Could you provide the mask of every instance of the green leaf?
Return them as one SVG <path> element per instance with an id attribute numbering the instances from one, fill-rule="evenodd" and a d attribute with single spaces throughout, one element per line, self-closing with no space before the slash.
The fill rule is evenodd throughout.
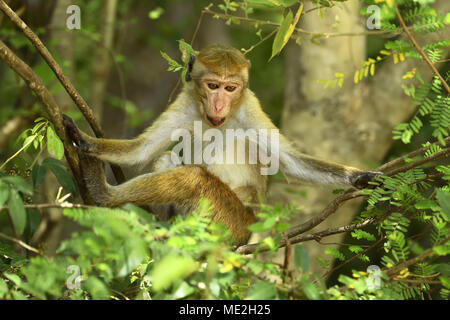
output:
<path id="1" fill-rule="evenodd" d="M 264 230 L 270 230 L 276 223 L 277 217 L 271 217 L 267 218 L 263 223 L 263 227 L 266 229 Z"/>
<path id="2" fill-rule="evenodd" d="M 195 289 L 186 282 L 184 280 L 173 294 L 173 299 L 182 299 L 190 295 L 195 292 Z"/>
<path id="3" fill-rule="evenodd" d="M 292 11 L 289 10 L 288 14 L 284 17 L 278 30 L 275 36 L 272 47 L 272 54 L 269 60 L 269 61 L 274 57 L 279 54 L 287 42 L 286 40 L 285 42 L 286 36 L 288 40 L 289 38 L 292 33 L 292 31 L 289 35 L 290 27 L 290 26 L 293 20 L 293 15 Z"/>
<path id="4" fill-rule="evenodd" d="M 182 61 L 187 64 L 190 60 L 191 55 L 197 56 L 195 51 L 190 44 L 189 44 L 182 40 L 178 40 L 179 45 L 179 49 L 182 55 Z M 186 69 L 185 69 L 186 71 L 188 70 Z"/>
<path id="5" fill-rule="evenodd" d="M 440 206 L 447 217 L 448 218 L 450 219 L 450 194 L 441 189 L 437 189 L 436 195 L 436 199 L 438 200 Z"/>
<path id="6" fill-rule="evenodd" d="M 0 278 L 0 298 L 3 298 L 6 294 L 8 291 L 8 287 L 6 283 L 3 279 Z"/>
<path id="7" fill-rule="evenodd" d="M 265 225 L 261 222 L 256 222 L 248 227 L 248 229 L 252 232 L 256 233 L 260 233 L 268 231 L 264 226 Z"/>
<path id="8" fill-rule="evenodd" d="M 439 272 L 443 275 L 446 276 L 450 276 L 450 265 L 445 263 L 443 263 L 439 264 L 433 265 L 433 269 L 435 272 Z"/>
<path id="9" fill-rule="evenodd" d="M 174 71 L 174 72 L 182 69 L 183 67 L 182 65 L 167 55 L 165 52 L 161 51 L 160 52 L 161 56 L 169 63 L 169 66 L 168 71 Z"/>
<path id="10" fill-rule="evenodd" d="M 8 177 L 4 177 L 0 180 L 9 184 L 15 189 L 21 192 L 26 195 L 32 195 L 33 191 L 33 189 L 23 178 L 16 176 L 6 176 Z"/>
<path id="11" fill-rule="evenodd" d="M 250 4 L 257 5 L 264 5 L 269 7 L 273 7 L 280 6 L 276 4 L 274 0 L 248 0 L 246 1 Z"/>
<path id="12" fill-rule="evenodd" d="M 13 225 L 15 231 L 18 236 L 22 235 L 26 225 L 26 212 L 24 207 L 23 202 L 19 194 L 15 189 L 10 189 L 10 195 L 8 201 L 9 214 L 11 218 Z"/>
<path id="13" fill-rule="evenodd" d="M 275 298 L 276 292 L 275 285 L 272 283 L 268 281 L 261 281 L 251 286 L 245 299 L 246 300 L 271 300 Z"/>
<path id="14" fill-rule="evenodd" d="M 450 277 L 445 276 L 441 276 L 440 278 L 439 276 L 439 280 L 443 283 L 441 284 L 448 289 L 450 289 Z"/>
<path id="15" fill-rule="evenodd" d="M 8 199 L 9 195 L 9 187 L 5 184 L 0 181 L 0 206 L 1 207 L 5 204 Z"/>
<path id="16" fill-rule="evenodd" d="M 321 298 L 320 292 L 318 288 L 310 281 L 305 279 L 304 278 L 301 282 L 301 284 L 303 291 L 309 300 L 320 300 Z"/>
<path id="17" fill-rule="evenodd" d="M 338 250 L 333 248 L 327 248 L 324 253 L 330 255 L 339 260 L 343 261 L 345 260 L 345 256 Z"/>
<path id="18" fill-rule="evenodd" d="M 86 289 L 91 295 L 93 300 L 103 300 L 108 299 L 110 298 L 110 294 L 108 289 L 104 282 L 99 279 L 98 278 L 93 276 L 89 276 L 85 282 L 83 283 L 83 287 L 87 288 Z"/>
<path id="19" fill-rule="evenodd" d="M 34 187 L 36 188 L 40 186 L 44 180 L 46 172 L 44 167 L 38 164 L 36 164 L 33 168 L 31 174 L 32 179 Z"/>
<path id="20" fill-rule="evenodd" d="M 149 12 L 149 18 L 153 20 L 155 20 L 159 18 L 164 12 L 164 9 L 160 7 L 158 7 L 153 10 Z"/>
<path id="21" fill-rule="evenodd" d="M 60 160 L 64 155 L 64 146 L 62 142 L 56 134 L 51 126 L 47 126 L 47 146 L 48 152 L 54 156 L 56 158 Z"/>
<path id="22" fill-rule="evenodd" d="M 306 272 L 309 266 L 309 259 L 307 251 L 301 246 L 300 245 L 296 245 L 294 249 L 294 259 L 296 266 L 302 270 L 304 272 Z"/>
<path id="23" fill-rule="evenodd" d="M 123 262 L 119 268 L 118 276 L 123 277 L 129 274 L 135 270 L 144 260 L 147 256 L 147 248 L 146 244 L 144 240 L 139 238 L 132 238 L 126 242 L 121 251 L 122 257 Z"/>
<path id="24" fill-rule="evenodd" d="M 175 282 L 179 280 L 183 279 L 189 275 L 193 272 L 198 269 L 198 265 L 191 257 L 187 256 L 185 257 L 171 254 L 166 256 L 156 264 L 154 268 L 151 273 L 153 288 L 156 292 L 160 291 L 168 287 Z"/>
<path id="25" fill-rule="evenodd" d="M 262 272 L 264 268 L 263 263 L 255 259 L 253 259 L 249 261 L 246 266 L 256 275 L 257 275 Z"/>
<path id="26" fill-rule="evenodd" d="M 67 171 L 66 170 L 65 166 L 61 161 L 51 158 L 47 158 L 42 162 L 42 166 L 45 166 L 49 168 L 53 173 L 56 177 L 58 181 L 65 190 L 73 195 L 76 193 L 76 188 L 74 183 L 71 177 Z"/>
<path id="27" fill-rule="evenodd" d="M 21 278 L 16 274 L 10 273 L 3 273 L 4 276 L 13 283 L 17 286 L 21 286 L 22 282 Z"/>
<path id="28" fill-rule="evenodd" d="M 351 232 L 351 236 L 354 238 L 358 239 L 358 240 L 362 239 L 366 239 L 370 241 L 374 241 L 375 240 L 375 236 L 365 231 L 358 229 Z"/>
<path id="29" fill-rule="evenodd" d="M 37 134 L 33 134 L 35 135 L 31 135 L 26 138 L 23 143 L 22 146 L 24 149 L 22 150 L 26 151 L 37 136 Z"/>
<path id="30" fill-rule="evenodd" d="M 434 211 L 438 210 L 438 207 L 434 200 L 422 200 L 420 201 L 419 201 L 415 204 L 415 208 L 418 209 L 430 209 Z"/>
<path id="31" fill-rule="evenodd" d="M 444 244 L 446 245 L 442 245 L 434 247 L 433 249 L 438 255 L 443 256 L 450 254 L 450 245 Z"/>
<path id="32" fill-rule="evenodd" d="M 349 250 L 350 251 L 356 254 L 357 254 L 363 251 L 363 248 L 359 247 L 361 246 L 354 245 L 352 246 L 351 246 L 348 248 Z"/>

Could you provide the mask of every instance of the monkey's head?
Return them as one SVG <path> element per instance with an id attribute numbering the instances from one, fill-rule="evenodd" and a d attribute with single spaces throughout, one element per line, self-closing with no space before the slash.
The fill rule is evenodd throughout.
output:
<path id="1" fill-rule="evenodd" d="M 248 84 L 248 70 L 251 64 L 240 51 L 232 47 L 220 45 L 211 45 L 200 51 L 192 67 L 191 77 L 194 81 L 195 91 L 200 103 L 200 111 L 204 117 L 206 122 L 212 127 L 219 127 L 223 125 L 231 114 L 237 105 L 238 106 L 244 91 Z"/>

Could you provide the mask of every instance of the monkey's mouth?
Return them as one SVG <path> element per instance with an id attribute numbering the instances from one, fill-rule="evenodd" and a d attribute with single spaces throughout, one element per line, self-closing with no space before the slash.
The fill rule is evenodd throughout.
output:
<path id="1" fill-rule="evenodd" d="M 227 117 L 211 117 L 207 115 L 206 116 L 207 119 L 213 127 L 217 127 L 221 125 L 225 122 L 226 118 Z"/>

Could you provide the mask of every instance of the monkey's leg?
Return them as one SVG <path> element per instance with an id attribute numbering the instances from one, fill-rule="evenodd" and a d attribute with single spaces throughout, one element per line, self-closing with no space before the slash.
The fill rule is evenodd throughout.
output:
<path id="1" fill-rule="evenodd" d="M 188 214 L 196 209 L 201 198 L 207 198 L 211 200 L 214 214 L 212 220 L 223 224 L 232 233 L 232 237 L 237 245 L 246 244 L 251 233 L 247 228 L 250 224 L 254 223 L 256 219 L 252 210 L 244 205 L 232 190 L 216 176 L 208 172 L 205 168 L 197 166 L 183 166 L 161 172 L 145 174 L 117 186 L 107 184 L 104 174 L 103 164 L 97 159 L 86 155 L 80 152 L 80 162 L 84 178 L 93 199 L 100 205 L 105 206 L 116 207 L 129 202 L 139 205 L 174 204 Z"/>
<path id="2" fill-rule="evenodd" d="M 171 151 L 167 151 L 161 155 L 158 159 L 156 159 L 152 165 L 151 170 L 152 173 L 166 171 L 181 166 L 182 161 L 177 155 L 173 155 Z M 153 213 L 157 215 L 158 219 L 163 221 L 167 221 L 177 214 L 177 209 L 174 204 L 170 204 L 158 205 L 153 205 L 147 207 Z M 172 161 L 175 156 L 178 164 L 176 164 Z"/>

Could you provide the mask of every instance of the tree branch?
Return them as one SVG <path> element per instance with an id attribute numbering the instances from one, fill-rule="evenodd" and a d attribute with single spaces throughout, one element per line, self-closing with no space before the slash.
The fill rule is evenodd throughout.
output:
<path id="1" fill-rule="evenodd" d="M 375 31 L 353 32 L 338 33 L 322 32 L 314 32 L 305 30 L 297 27 L 293 29 L 297 33 L 299 33 L 314 36 L 322 36 L 326 38 L 334 37 L 353 36 L 381 35 L 391 34 L 393 35 L 398 33 L 390 31 Z M 203 13 L 209 14 L 222 19 L 235 19 L 246 22 L 259 24 L 260 25 L 266 25 L 273 26 L 279 28 L 281 24 L 270 21 L 262 20 L 234 15 L 220 13 L 212 10 L 208 7 L 202 10 Z"/>
<path id="2" fill-rule="evenodd" d="M 5 234 L 0 232 L 0 238 L 2 238 L 11 241 L 32 252 L 42 255 L 42 253 L 37 249 L 31 246 L 20 240 L 9 236 Z"/>
<path id="3" fill-rule="evenodd" d="M 68 78 L 64 74 L 61 68 L 54 59 L 51 54 L 42 42 L 37 36 L 15 12 L 2 0 L 0 0 L 0 9 L 24 34 L 31 42 L 52 70 L 69 95 L 78 107 L 88 122 L 97 137 L 102 138 L 104 137 L 104 133 L 94 115 L 91 109 L 86 102 L 76 90 Z M 119 166 L 111 165 L 113 172 L 118 183 L 124 182 L 125 178 Z"/>
<path id="4" fill-rule="evenodd" d="M 393 267 L 392 268 L 383 270 L 388 276 L 392 276 L 404 269 L 418 262 L 435 253 L 432 247 L 418 256 L 408 260 Z M 449 241 L 450 237 L 447 237 L 447 238 L 443 240 L 439 243 L 436 245 L 442 245 Z"/>
<path id="5" fill-rule="evenodd" d="M 431 147 L 429 146 L 425 146 L 409 153 L 384 164 L 376 169 L 378 171 L 384 172 L 388 169 L 400 164 L 402 164 L 405 162 L 404 158 L 413 158 L 420 155 L 424 154 Z M 448 137 L 444 139 L 445 144 L 450 143 L 450 137 Z M 432 144 L 437 144 L 443 146 L 443 145 L 439 144 L 441 143 L 437 141 Z"/>
<path id="6" fill-rule="evenodd" d="M 89 205 L 77 204 L 75 204 L 67 202 L 62 202 L 60 203 L 54 203 L 38 204 L 34 204 L 24 205 L 25 210 L 26 209 L 35 209 L 39 210 L 51 208 L 58 208 L 62 209 L 67 208 L 77 208 L 88 209 L 97 208 L 99 207 Z M 2 206 L 4 207 L 0 207 L 0 211 L 7 210 L 8 210 L 8 206 Z"/>
<path id="7" fill-rule="evenodd" d="M 392 176 L 401 172 L 404 172 L 428 162 L 435 160 L 441 157 L 446 156 L 450 153 L 450 148 L 447 148 L 430 156 L 413 162 L 387 172 L 385 174 L 389 176 Z"/>
<path id="8" fill-rule="evenodd" d="M 42 81 L 28 65 L 18 57 L 0 40 L 0 58 L 6 62 L 27 84 L 29 88 L 33 91 L 42 103 L 55 127 L 55 131 L 64 144 L 66 158 L 72 171 L 79 190 L 83 200 L 87 203 L 93 203 L 85 186 L 79 166 L 79 161 L 78 156 L 70 140 L 66 136 L 64 127 L 62 121 L 62 116 L 60 110 L 53 97 L 45 86 Z"/>
<path id="9" fill-rule="evenodd" d="M 440 80 L 443 85 L 445 88 L 448 94 L 450 94 L 450 88 L 446 81 L 443 78 L 437 69 L 416 41 L 412 34 L 407 27 L 401 15 L 397 6 L 395 7 L 396 13 L 396 15 L 404 31 L 412 44 L 423 58 L 430 68 Z"/>
<path id="10" fill-rule="evenodd" d="M 298 235 L 289 239 L 290 245 L 302 242 L 314 240 L 319 241 L 323 238 L 329 236 L 354 230 L 363 228 L 376 222 L 384 219 L 391 214 L 391 211 L 379 217 L 372 218 L 365 220 L 361 222 L 336 228 L 332 228 L 306 235 Z M 236 249 L 236 253 L 246 254 L 250 254 L 256 252 L 256 251 L 261 252 L 267 251 L 270 249 L 264 246 L 261 246 L 261 243 L 255 243 L 241 246 Z M 286 241 L 282 240 L 279 245 L 280 248 L 286 246 Z"/>

